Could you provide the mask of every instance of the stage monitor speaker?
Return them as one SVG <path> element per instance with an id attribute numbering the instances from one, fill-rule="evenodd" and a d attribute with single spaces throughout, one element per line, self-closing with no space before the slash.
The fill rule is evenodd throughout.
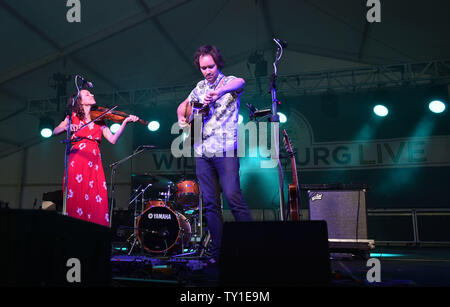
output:
<path id="1" fill-rule="evenodd" d="M 325 220 L 327 223 L 329 239 L 364 240 L 368 239 L 367 234 L 367 216 L 365 196 L 367 187 L 363 185 L 350 184 L 352 185 L 302 185 L 302 189 L 307 189 L 309 201 L 309 220 Z"/>
<path id="2" fill-rule="evenodd" d="M 1 248 L 0 259 L 0 286 L 106 286 L 110 284 L 111 278 L 111 266 L 110 262 L 111 248 L 110 228 L 96 224 L 61 215 L 54 211 L 38 210 L 19 210 L 5 209 L 0 211 L 0 244 Z"/>
<path id="3" fill-rule="evenodd" d="M 331 281 L 331 274 L 326 223 L 322 221 L 288 221 L 284 222 L 274 221 L 254 221 L 250 222 L 225 222 L 224 225 L 221 246 L 221 255 L 219 261 L 219 281 L 221 286 L 242 286 L 261 287 L 270 286 L 274 287 L 285 286 L 314 286 L 329 285 Z"/>

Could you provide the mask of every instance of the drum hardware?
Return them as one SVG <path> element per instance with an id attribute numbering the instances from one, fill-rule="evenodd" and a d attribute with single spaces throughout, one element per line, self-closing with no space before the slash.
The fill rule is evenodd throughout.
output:
<path id="1" fill-rule="evenodd" d="M 141 211 L 139 212 L 143 212 L 144 208 L 144 196 L 143 198 L 145 191 L 153 184 L 149 183 L 145 188 L 141 189 L 139 193 L 130 201 L 129 205 L 130 205 L 134 202 L 135 202 L 134 209 L 133 220 L 134 224 L 133 229 L 134 229 L 133 233 L 127 240 L 129 243 L 133 237 L 133 241 L 132 245 L 128 254 L 129 255 L 131 254 L 135 246 L 138 242 L 137 231 L 137 219 L 139 215 L 137 213 L 137 200 L 140 195 L 141 197 Z M 134 191 L 139 191 L 139 190 L 142 185 L 141 185 Z"/>
<path id="2" fill-rule="evenodd" d="M 189 215 L 192 217 L 192 225 L 194 225 L 193 235 L 192 238 L 195 243 L 195 244 L 199 244 L 203 236 L 203 218 L 202 207 L 203 209 L 202 200 L 201 194 L 200 192 L 199 201 L 199 202 L 197 206 L 198 209 L 192 209 L 185 211 L 185 215 L 187 211 L 188 212 L 193 212 Z"/>
<path id="3" fill-rule="evenodd" d="M 193 252 L 189 252 L 180 254 L 173 257 L 181 257 L 189 255 L 195 255 L 201 257 L 203 257 L 206 252 L 209 248 L 210 236 L 209 232 L 203 235 L 203 214 L 202 210 L 203 206 L 202 201 L 202 194 L 200 190 L 200 194 L 198 200 L 198 204 L 195 209 L 190 209 L 184 211 L 186 215 L 190 218 L 191 225 L 194 225 L 191 234 L 191 245 L 193 242 L 193 249 L 192 247 Z"/>
<path id="4" fill-rule="evenodd" d="M 171 191 L 172 185 L 173 183 L 170 181 L 168 181 L 167 186 L 167 190 L 166 192 L 162 192 L 158 193 L 158 197 L 159 196 L 163 197 L 165 205 L 167 206 L 168 201 L 169 202 L 172 195 Z"/>
<path id="5" fill-rule="evenodd" d="M 184 180 L 178 181 L 175 185 L 161 176 L 145 175 L 134 176 L 140 179 L 141 184 L 138 189 L 144 184 L 150 183 L 143 189 L 139 191 L 138 195 L 133 195 L 131 203 L 136 202 L 134 213 L 134 231 L 128 240 L 131 245 L 128 255 L 132 253 L 137 243 L 144 250 L 148 252 L 165 256 L 170 253 L 172 257 L 181 257 L 189 255 L 193 255 L 203 257 L 208 251 L 211 239 L 209 232 L 204 233 L 203 227 L 202 196 L 198 183 L 194 180 Z M 151 185 L 152 190 L 156 189 L 162 192 L 151 194 L 157 198 L 149 199 L 144 197 L 143 194 Z M 139 197 L 141 197 L 141 211 L 137 210 Z M 222 199 L 218 199 L 222 208 Z"/>
<path id="6" fill-rule="evenodd" d="M 207 231 L 205 238 L 202 240 L 201 247 L 200 246 L 201 252 L 200 250 L 199 256 L 202 257 L 204 256 L 206 252 L 209 247 L 210 239 L 211 241 L 211 236 L 209 231 Z"/>

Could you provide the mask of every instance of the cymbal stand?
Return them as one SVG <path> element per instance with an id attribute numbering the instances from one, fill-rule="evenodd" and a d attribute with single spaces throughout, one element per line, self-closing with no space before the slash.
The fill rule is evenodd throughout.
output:
<path id="1" fill-rule="evenodd" d="M 134 237 L 134 239 L 132 245 L 128 254 L 129 255 L 131 254 L 135 246 L 138 241 L 137 228 L 137 220 L 139 216 L 143 213 L 144 209 L 144 194 L 147 189 L 153 184 L 149 183 L 144 189 L 142 189 L 140 193 L 134 197 L 134 199 L 130 201 L 129 205 L 134 202 L 135 202 L 134 211 L 134 221 L 133 234 L 129 237 L 127 241 L 132 240 L 130 239 Z M 140 195 L 141 197 L 141 209 L 140 214 L 137 214 L 137 199 Z"/>
<path id="2" fill-rule="evenodd" d="M 169 180 L 167 188 L 167 192 L 163 192 L 159 193 L 159 195 L 164 197 L 164 206 L 168 208 L 167 203 L 170 199 L 171 195 L 170 189 L 171 189 L 172 182 L 170 181 Z"/>

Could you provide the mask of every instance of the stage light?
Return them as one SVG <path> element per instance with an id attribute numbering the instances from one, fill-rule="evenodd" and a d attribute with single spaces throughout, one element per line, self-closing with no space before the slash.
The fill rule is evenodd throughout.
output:
<path id="1" fill-rule="evenodd" d="M 51 137 L 53 133 L 54 125 L 54 121 L 52 118 L 48 117 L 44 117 L 40 119 L 39 126 L 39 130 L 42 137 L 47 138 Z"/>
<path id="2" fill-rule="evenodd" d="M 383 105 L 377 105 L 373 108 L 373 112 L 378 116 L 383 117 L 387 116 L 389 112 L 387 107 L 386 107 Z"/>
<path id="3" fill-rule="evenodd" d="M 50 138 L 48 137 L 52 136 L 53 131 L 51 131 L 53 130 L 48 128 L 44 128 L 42 129 L 41 130 L 41 136 L 45 138 Z"/>
<path id="4" fill-rule="evenodd" d="M 160 127 L 160 125 L 158 121 L 151 121 L 148 126 L 148 129 L 151 131 L 157 131 Z"/>
<path id="5" fill-rule="evenodd" d="M 121 125 L 117 123 L 115 123 L 110 126 L 110 131 L 114 134 L 118 131 Z"/>
<path id="6" fill-rule="evenodd" d="M 243 116 L 240 114 L 239 113 L 238 120 L 238 124 L 241 124 L 243 121 Z"/>
<path id="7" fill-rule="evenodd" d="M 280 112 L 278 112 L 280 123 L 285 123 L 287 122 L 287 118 L 286 115 Z"/>
<path id="8" fill-rule="evenodd" d="M 383 258 L 402 257 L 406 255 L 402 254 L 386 253 L 370 253 L 370 257 Z"/>
<path id="9" fill-rule="evenodd" d="M 434 100 L 429 103 L 429 109 L 434 113 L 442 113 L 446 108 L 446 104 L 439 100 Z"/>

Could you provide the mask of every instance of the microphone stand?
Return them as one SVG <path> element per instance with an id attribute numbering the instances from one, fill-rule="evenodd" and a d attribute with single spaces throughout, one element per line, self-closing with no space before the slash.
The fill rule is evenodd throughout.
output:
<path id="1" fill-rule="evenodd" d="M 277 64 L 281 57 L 283 52 L 282 44 L 277 39 L 273 39 L 278 46 L 274 63 L 273 62 L 274 71 L 271 77 L 270 84 L 270 89 L 272 100 L 272 114 L 268 121 L 276 123 L 277 127 L 274 134 L 274 142 L 273 146 L 275 147 L 278 166 L 279 178 L 280 209 L 280 221 L 286 221 L 287 219 L 285 208 L 284 189 L 284 183 L 282 167 L 280 158 L 279 137 L 279 116 L 277 113 L 277 107 L 280 102 L 277 99 L 276 92 L 277 70 Z"/>
<path id="2" fill-rule="evenodd" d="M 273 141 L 272 143 L 276 151 L 277 162 L 278 166 L 279 180 L 280 209 L 280 221 L 287 221 L 287 213 L 285 208 L 284 189 L 284 183 L 282 167 L 280 158 L 279 127 L 279 116 L 277 113 L 277 107 L 280 103 L 277 99 L 276 92 L 277 70 L 277 64 L 281 57 L 283 52 L 283 47 L 278 39 L 275 38 L 273 39 L 278 46 L 274 63 L 273 62 L 274 71 L 271 77 L 270 82 L 270 90 L 272 101 L 272 108 L 270 109 L 258 110 L 251 105 L 247 104 L 250 110 L 250 119 L 258 121 L 258 117 L 263 118 L 260 120 L 267 120 L 270 122 L 275 123 L 276 128 L 273 134 Z"/>
<path id="3" fill-rule="evenodd" d="M 66 133 L 66 139 L 62 141 L 62 143 L 66 143 L 65 160 L 65 175 L 64 182 L 63 201 L 62 215 L 67 215 L 66 209 L 67 211 L 68 187 L 68 168 L 70 151 L 71 143 L 70 136 L 71 138 L 72 112 L 75 102 L 78 98 L 81 90 L 80 87 L 77 82 L 79 77 L 77 74 L 75 77 L 75 85 L 77 89 L 77 95 L 73 98 L 72 103 L 69 107 L 68 113 L 68 125 Z"/>
<path id="4" fill-rule="evenodd" d="M 144 151 L 147 149 L 140 146 L 131 154 L 123 159 L 113 163 L 109 166 L 111 169 L 111 189 L 110 187 L 111 192 L 111 196 L 110 217 L 110 226 L 112 226 L 112 220 L 114 205 L 114 191 L 115 193 L 114 186 L 114 178 L 117 167 L 128 160 Z"/>

